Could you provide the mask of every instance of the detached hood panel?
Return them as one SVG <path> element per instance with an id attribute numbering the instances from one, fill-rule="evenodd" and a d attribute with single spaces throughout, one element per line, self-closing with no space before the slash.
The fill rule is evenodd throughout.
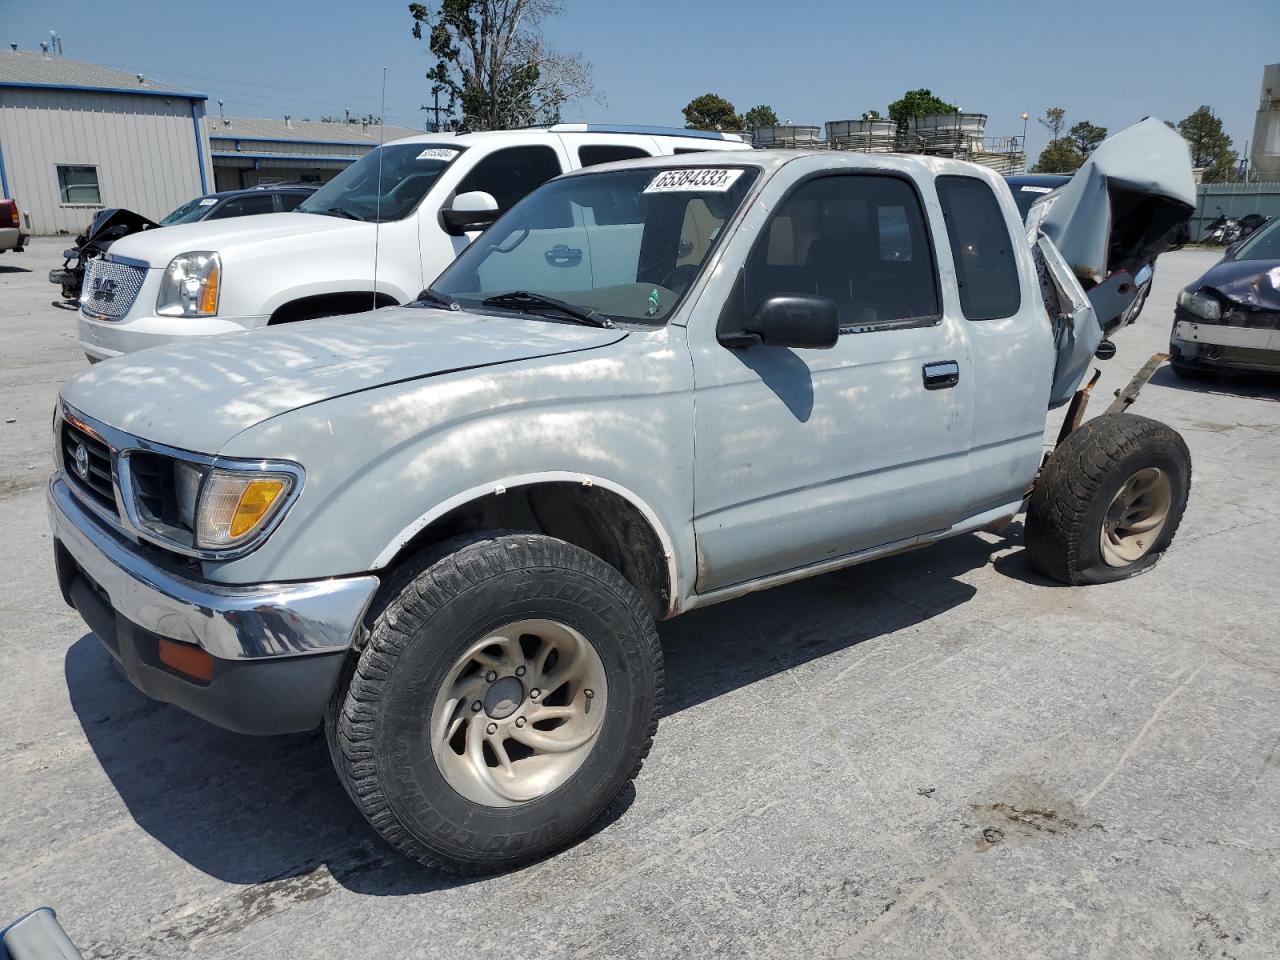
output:
<path id="1" fill-rule="evenodd" d="M 1132 275 L 1169 247 L 1174 229 L 1186 222 L 1194 211 L 1196 199 L 1189 149 L 1181 135 L 1161 121 L 1150 117 L 1105 140 L 1054 197 L 1039 227 L 1053 242 L 1086 288 L 1102 282 L 1109 274 L 1122 270 Z"/>
<path id="2" fill-rule="evenodd" d="M 242 430 L 284 412 L 339 396 L 424 377 L 596 348 L 618 342 L 626 336 L 624 331 L 581 327 L 548 321 L 415 308 L 389 308 L 375 312 L 263 329 L 141 351 L 95 365 L 63 386 L 61 399 L 91 417 L 144 439 L 212 455 Z"/>

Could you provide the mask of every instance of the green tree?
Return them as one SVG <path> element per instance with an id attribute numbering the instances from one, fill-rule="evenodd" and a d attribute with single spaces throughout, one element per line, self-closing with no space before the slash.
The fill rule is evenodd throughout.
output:
<path id="1" fill-rule="evenodd" d="M 1049 131 L 1052 143 L 1062 138 L 1062 132 L 1065 127 L 1066 112 L 1064 108 L 1056 106 L 1047 109 L 1044 116 L 1037 118 L 1039 123 Z"/>
<path id="2" fill-rule="evenodd" d="M 710 130 L 737 130 L 743 128 L 743 119 L 737 115 L 733 104 L 724 98 L 714 93 L 707 93 L 693 99 L 682 109 L 686 122 L 686 128 Z"/>
<path id="3" fill-rule="evenodd" d="M 1081 155 L 1087 157 L 1105 140 L 1108 128 L 1094 125 L 1085 119 L 1072 125 L 1068 133 L 1068 137 Z"/>
<path id="4" fill-rule="evenodd" d="M 954 113 L 959 111 L 958 107 L 943 100 L 936 96 L 927 87 L 907 91 L 902 97 L 888 105 L 888 113 L 890 118 L 898 123 L 900 129 L 906 129 L 911 119 L 928 115 Z"/>
<path id="5" fill-rule="evenodd" d="M 580 56 L 560 54 L 546 46 L 539 29 L 542 22 L 563 12 L 561 0 L 435 0 L 431 3 L 409 3 L 413 37 L 426 41 L 435 63 L 425 76 L 446 95 L 449 114 L 460 111 L 463 129 L 488 130 L 556 122 L 564 105 L 593 95 L 590 66 Z"/>
<path id="6" fill-rule="evenodd" d="M 779 121 L 775 112 L 769 105 L 758 105 L 747 111 L 742 118 L 742 129 L 749 131 L 754 131 L 763 127 L 776 126 Z"/>
<path id="7" fill-rule="evenodd" d="M 1177 124 L 1177 129 L 1187 142 L 1191 153 L 1193 167 L 1204 169 L 1203 182 L 1221 182 L 1233 179 L 1238 155 L 1232 148 L 1232 140 L 1224 131 L 1221 120 L 1214 115 L 1210 107 L 1202 105 Z"/>
<path id="8" fill-rule="evenodd" d="M 1052 141 L 1044 148 L 1031 172 L 1036 173 L 1073 173 L 1079 168 L 1085 159 L 1073 142 L 1066 137 Z"/>

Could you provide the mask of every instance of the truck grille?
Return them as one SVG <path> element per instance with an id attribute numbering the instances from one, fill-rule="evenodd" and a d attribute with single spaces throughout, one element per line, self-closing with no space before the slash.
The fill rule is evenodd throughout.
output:
<path id="1" fill-rule="evenodd" d="M 97 317 L 110 320 L 119 319 L 127 314 L 140 290 L 146 275 L 146 268 L 101 258 L 90 260 L 87 267 L 80 300 L 82 307 L 89 313 Z"/>
<path id="2" fill-rule="evenodd" d="M 112 474 L 110 449 L 104 442 L 78 427 L 68 420 L 64 420 L 62 431 L 63 462 L 66 475 L 75 488 L 89 499 L 106 508 L 114 514 L 117 510 Z"/>

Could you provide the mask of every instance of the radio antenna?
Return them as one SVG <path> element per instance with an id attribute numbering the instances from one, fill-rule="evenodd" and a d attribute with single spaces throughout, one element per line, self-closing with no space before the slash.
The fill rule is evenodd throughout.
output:
<path id="1" fill-rule="evenodd" d="M 372 309 L 378 309 L 378 296 L 377 285 L 381 218 L 380 213 L 380 206 L 382 187 L 383 146 L 385 126 L 385 101 L 387 69 L 384 65 L 382 77 L 381 100 L 379 122 L 378 167 L 375 207 L 375 236 L 373 278 Z"/>

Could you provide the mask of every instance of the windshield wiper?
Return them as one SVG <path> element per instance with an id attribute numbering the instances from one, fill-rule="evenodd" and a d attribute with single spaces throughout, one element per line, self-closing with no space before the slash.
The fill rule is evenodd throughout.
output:
<path id="1" fill-rule="evenodd" d="M 491 296 L 482 301 L 482 306 L 503 307 L 532 312 L 539 310 L 553 310 L 589 326 L 604 328 L 614 328 L 615 324 L 611 319 L 588 308 L 581 307 L 561 300 L 527 291 L 512 291 L 505 293 Z"/>
<path id="2" fill-rule="evenodd" d="M 455 299 L 428 287 L 420 292 L 415 299 L 414 304 L 431 305 L 443 307 L 453 311 L 461 310 L 461 304 Z"/>
<path id="3" fill-rule="evenodd" d="M 353 220 L 364 221 L 365 218 L 343 208 L 334 206 L 326 209 L 326 213 L 342 216 Z"/>

